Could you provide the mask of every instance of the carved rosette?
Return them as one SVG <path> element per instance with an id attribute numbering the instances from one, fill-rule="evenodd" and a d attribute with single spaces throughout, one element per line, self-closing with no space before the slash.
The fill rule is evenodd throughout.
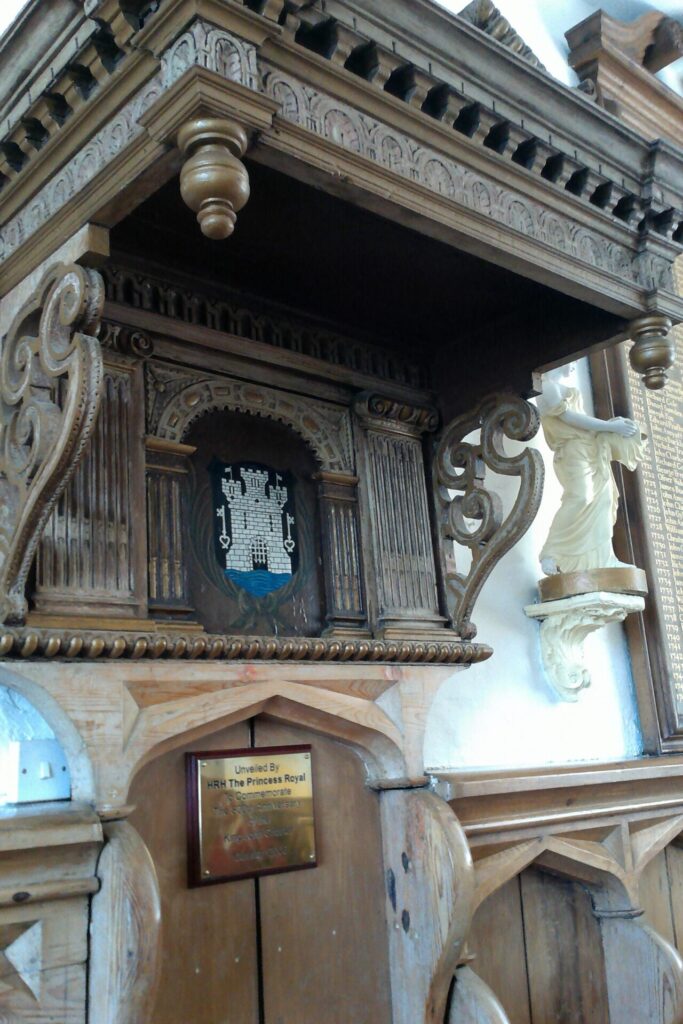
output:
<path id="1" fill-rule="evenodd" d="M 476 626 L 470 621 L 473 607 L 486 580 L 497 563 L 521 538 L 534 520 L 542 496 L 544 469 L 541 454 L 529 447 L 513 457 L 505 454 L 504 438 L 526 442 L 535 436 L 540 425 L 536 409 L 518 395 L 498 394 L 484 399 L 477 408 L 453 421 L 446 429 L 438 445 L 435 463 L 437 497 L 442 513 L 442 536 L 470 549 L 472 558 L 468 573 L 458 572 L 452 559 L 444 557 L 446 582 L 454 597 L 453 618 L 454 628 L 463 639 L 470 639 L 476 635 Z M 500 496 L 485 487 L 486 469 L 498 474 L 519 477 L 520 483 L 517 497 L 509 514 L 504 518 Z M 464 441 L 467 435 L 479 431 L 480 442 Z M 478 524 L 473 528 L 470 524 L 473 519 Z"/>
<path id="2" fill-rule="evenodd" d="M 25 586 L 27 574 L 41 533 L 51 512 L 73 472 L 92 431 L 100 398 L 103 372 L 100 345 L 96 338 L 104 299 L 103 279 L 94 271 L 74 265 L 57 265 L 47 272 L 32 299 L 18 313 L 4 342 L 0 364 L 0 621 L 22 622 L 26 612 Z"/>

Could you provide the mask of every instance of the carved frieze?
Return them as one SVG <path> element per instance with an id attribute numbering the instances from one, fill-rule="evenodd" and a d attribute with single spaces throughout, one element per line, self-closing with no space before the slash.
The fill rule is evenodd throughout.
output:
<path id="1" fill-rule="evenodd" d="M 305 129 L 447 199 L 455 205 L 492 220 L 574 259 L 581 265 L 599 269 L 642 288 L 672 290 L 671 263 L 663 254 L 647 250 L 636 252 L 635 237 L 633 247 L 613 240 L 614 225 L 606 224 L 604 233 L 528 198 L 523 192 L 505 188 L 493 180 L 419 143 L 399 131 L 305 84 L 264 62 L 257 66 L 255 48 L 250 44 L 199 19 L 162 54 L 160 71 L 38 192 L 28 205 L 11 218 L 0 231 L 0 263 L 9 257 L 81 190 L 141 133 L 140 116 L 191 67 L 202 68 L 276 100 L 280 106 L 279 117 Z"/>
<path id="2" fill-rule="evenodd" d="M 279 102 L 281 117 L 432 191 L 520 233 L 537 240 L 585 264 L 627 279 L 645 288 L 673 290 L 671 263 L 656 254 L 645 252 L 639 254 L 567 217 L 556 213 L 518 192 L 502 187 L 492 180 L 425 146 L 398 131 L 264 63 L 264 82 L 266 94 Z"/>
<path id="3" fill-rule="evenodd" d="M 40 535 L 59 497 L 73 473 L 93 429 L 102 385 L 102 357 L 96 336 L 104 295 L 102 280 L 96 272 L 76 266 L 57 265 L 47 272 L 32 299 L 19 311 L 4 342 L 0 367 L 0 620 L 20 622 L 26 614 L 25 582 Z"/>
<path id="4" fill-rule="evenodd" d="M 107 299 L 118 304 L 148 311 L 193 325 L 198 325 L 273 346 L 280 349 L 316 359 L 370 376 L 417 388 L 429 387 L 428 372 L 415 361 L 366 341 L 344 336 L 317 322 L 294 317 L 286 310 L 267 304 L 249 302 L 248 307 L 243 296 L 179 282 L 171 277 L 163 278 L 109 263 L 103 269 Z M 101 344 L 135 355 L 151 355 L 152 342 L 145 334 L 107 321 Z"/>
<path id="5" fill-rule="evenodd" d="M 108 349 L 116 353 L 141 358 L 153 356 L 154 347 L 152 341 L 146 333 L 127 326 L 104 320 L 100 336 L 100 343 L 103 349 Z"/>
<path id="6" fill-rule="evenodd" d="M 29 203 L 25 206 L 0 229 L 0 263 L 5 261 L 39 229 L 80 192 L 133 140 L 145 131 L 139 123 L 140 117 L 163 92 L 164 85 L 161 73 L 155 76 L 110 120 L 91 139 L 64 167 L 39 190 Z"/>
<path id="7" fill-rule="evenodd" d="M 437 498 L 441 508 L 443 537 L 469 549 L 473 558 L 468 573 L 459 571 L 455 560 L 446 556 L 444 562 L 446 582 L 454 597 L 453 624 L 460 637 L 471 638 L 476 635 L 476 627 L 471 621 L 472 610 L 483 585 L 497 563 L 517 542 L 533 522 L 541 501 L 544 475 L 542 455 L 529 447 L 517 455 L 509 456 L 505 453 L 504 438 L 526 441 L 534 437 L 539 428 L 539 417 L 534 407 L 518 396 L 502 394 L 488 397 L 473 411 L 454 420 L 446 429 L 438 445 L 435 462 Z M 500 496 L 485 487 L 487 469 L 497 474 L 519 477 L 520 485 L 513 507 L 505 519 Z M 479 442 L 465 440 L 473 432 L 480 432 Z"/>
<path id="8" fill-rule="evenodd" d="M 254 45 L 198 18 L 169 48 L 162 57 L 162 74 L 164 86 L 168 87 L 181 78 L 188 67 L 199 66 L 215 72 L 227 79 L 244 85 L 254 90 L 258 90 L 258 74 L 256 50 Z"/>
<path id="9" fill-rule="evenodd" d="M 194 22 L 191 28 L 180 36 L 162 56 L 160 70 L 111 120 L 107 121 L 86 146 L 70 161 L 39 191 L 29 204 L 7 222 L 0 230 L 0 263 L 5 260 L 79 192 L 144 130 L 139 122 L 142 115 L 190 66 L 204 67 L 252 89 L 257 88 L 256 54 L 252 45 L 200 20 Z"/>
<path id="10" fill-rule="evenodd" d="M 332 472 L 353 473 L 354 463 L 350 418 L 347 410 L 322 401 L 297 396 L 266 387 L 221 377 L 204 377 L 161 364 L 147 364 L 147 392 L 148 432 L 170 441 L 182 442 L 192 422 L 209 411 L 223 409 L 260 416 L 284 423 L 301 436 L 312 449 L 322 468 Z"/>

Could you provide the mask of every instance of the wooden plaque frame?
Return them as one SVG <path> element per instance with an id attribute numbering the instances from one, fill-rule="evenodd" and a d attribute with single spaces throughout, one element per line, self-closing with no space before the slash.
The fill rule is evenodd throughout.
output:
<path id="1" fill-rule="evenodd" d="M 645 485 L 641 472 L 624 472 L 620 465 L 613 463 L 621 500 L 614 536 L 617 556 L 645 570 L 648 579 L 649 591 L 643 612 L 627 616 L 624 624 L 628 642 L 643 734 L 645 753 L 683 752 L 683 708 L 676 697 L 671 656 L 658 580 L 658 574 L 648 519 Z M 634 417 L 628 361 L 627 345 L 622 344 L 591 354 L 590 361 L 596 415 L 606 418 L 613 416 Z"/>

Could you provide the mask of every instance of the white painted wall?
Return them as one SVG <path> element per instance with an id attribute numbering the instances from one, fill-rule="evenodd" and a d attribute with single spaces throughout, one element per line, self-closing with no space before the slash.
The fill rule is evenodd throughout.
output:
<path id="1" fill-rule="evenodd" d="M 586 663 L 592 675 L 592 686 L 580 693 L 577 703 L 565 702 L 555 695 L 546 681 L 540 657 L 539 624 L 524 616 L 524 606 L 537 600 L 538 556 L 562 492 L 552 469 L 552 456 L 540 433 L 533 443 L 544 455 L 546 480 L 542 504 L 534 524 L 520 542 L 501 560 L 482 590 L 473 618 L 478 628 L 477 640 L 492 645 L 495 654 L 486 662 L 457 673 L 441 688 L 430 713 L 425 740 L 425 763 L 432 768 L 510 768 L 593 761 L 603 762 L 635 756 L 643 752 L 630 664 L 623 627 L 619 623 L 594 632 L 586 643 Z M 489 475 L 509 510 L 519 487 L 514 479 Z M 593 413 L 587 364 L 583 361 L 578 367 L 578 379 L 587 412 Z M 509 442 L 506 449 L 513 455 L 516 446 Z"/>
<path id="2" fill-rule="evenodd" d="M 0 804 L 34 802 L 69 799 L 71 786 L 69 770 L 64 753 L 51 728 L 42 716 L 25 697 L 15 690 L 0 684 Z"/>

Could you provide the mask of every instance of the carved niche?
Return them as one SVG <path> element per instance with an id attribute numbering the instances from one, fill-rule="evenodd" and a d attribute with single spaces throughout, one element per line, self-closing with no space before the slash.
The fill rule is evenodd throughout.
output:
<path id="1" fill-rule="evenodd" d="M 349 411 L 343 407 L 224 377 L 203 377 L 155 362 L 147 369 L 147 478 L 150 608 L 158 614 L 197 618 L 206 629 L 218 633 L 296 635 L 364 633 L 366 616 L 362 578 L 353 449 Z M 279 486 L 292 490 L 282 514 L 296 524 L 296 568 L 289 582 L 260 594 L 249 589 L 255 583 L 238 576 L 246 567 L 228 565 L 227 553 L 237 546 L 232 502 L 241 503 L 248 491 L 223 502 L 223 492 L 215 490 L 216 463 L 224 468 L 226 489 L 233 480 L 236 491 L 264 473 L 260 510 Z M 262 587 L 277 581 L 265 579 L 266 568 L 258 560 Z M 216 515 L 224 515 L 223 532 L 218 538 Z M 249 463 L 254 472 L 241 475 Z M 240 537 L 248 522 L 240 522 Z M 223 559 L 216 544 L 223 543 Z"/>
<path id="2" fill-rule="evenodd" d="M 0 368 L 0 619 L 5 622 L 21 622 L 27 611 L 25 592 L 26 579 L 41 533 L 58 499 L 72 475 L 93 429 L 102 387 L 102 359 L 97 334 L 104 296 L 103 282 L 96 272 L 75 265 L 58 265 L 47 271 L 34 296 L 18 313 L 3 344 Z"/>
<path id="3" fill-rule="evenodd" d="M 319 635 L 324 625 L 323 584 L 321 566 L 319 513 L 314 476 L 317 467 L 313 455 L 300 438 L 284 426 L 243 414 L 216 409 L 194 422 L 184 441 L 196 450 L 188 458 L 188 496 L 186 561 L 189 581 L 189 597 L 199 622 L 210 632 L 259 635 Z M 216 489 L 217 467 L 229 467 L 220 474 Z M 289 535 L 290 554 L 283 548 Z M 222 492 L 231 486 L 231 496 Z"/>

